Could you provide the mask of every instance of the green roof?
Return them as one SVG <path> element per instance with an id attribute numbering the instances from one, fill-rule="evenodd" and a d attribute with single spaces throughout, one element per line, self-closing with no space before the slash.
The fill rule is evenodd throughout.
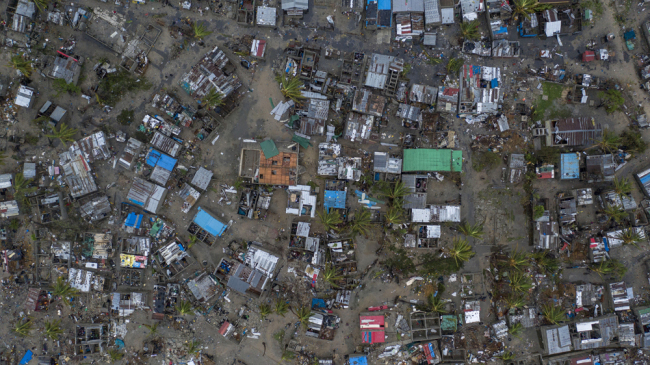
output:
<path id="1" fill-rule="evenodd" d="M 410 172 L 421 171 L 432 172 L 437 171 L 450 172 L 448 171 L 458 172 L 462 172 L 462 151 L 445 149 L 406 149 L 403 153 L 403 165 L 402 172 Z"/>
<path id="2" fill-rule="evenodd" d="M 453 315 L 442 315 L 441 318 L 441 329 L 447 331 L 454 331 L 454 333 L 457 329 L 457 320 L 455 316 Z"/>
<path id="3" fill-rule="evenodd" d="M 266 159 L 271 158 L 276 156 L 280 153 L 279 152 L 273 140 L 266 140 L 262 142 L 261 141 L 260 146 L 263 152 Z"/>

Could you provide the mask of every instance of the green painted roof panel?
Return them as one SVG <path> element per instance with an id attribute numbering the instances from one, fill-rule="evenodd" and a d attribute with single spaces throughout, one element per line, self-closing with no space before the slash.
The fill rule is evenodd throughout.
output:
<path id="1" fill-rule="evenodd" d="M 426 171 L 429 172 L 439 171 L 446 172 L 451 171 L 458 172 L 462 172 L 462 151 L 454 151 L 447 149 L 405 149 L 403 155 L 403 165 L 402 172 Z"/>

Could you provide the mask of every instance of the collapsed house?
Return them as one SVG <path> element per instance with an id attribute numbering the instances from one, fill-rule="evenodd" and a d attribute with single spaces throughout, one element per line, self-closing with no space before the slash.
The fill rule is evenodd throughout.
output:
<path id="1" fill-rule="evenodd" d="M 273 140 L 267 140 L 260 143 L 248 143 L 242 148 L 239 168 L 239 176 L 249 180 L 254 184 L 274 185 L 287 186 L 296 185 L 297 181 L 298 161 L 299 146 L 297 143 L 287 144 L 283 143 L 278 146 Z"/>
<path id="2" fill-rule="evenodd" d="M 245 295 L 251 295 L 255 297 L 261 297 L 274 276 L 275 268 L 280 258 L 262 249 L 261 243 L 251 242 L 244 261 L 237 261 L 223 258 L 219 264 L 215 272 L 215 276 L 221 280 L 227 282 L 226 286 L 239 293 Z"/>

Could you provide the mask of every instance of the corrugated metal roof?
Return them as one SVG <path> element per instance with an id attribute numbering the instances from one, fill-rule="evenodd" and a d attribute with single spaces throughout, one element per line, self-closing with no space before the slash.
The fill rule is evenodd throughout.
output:
<path id="1" fill-rule="evenodd" d="M 179 143 L 172 139 L 157 131 L 150 142 L 150 144 L 161 150 L 163 152 L 173 157 L 177 157 L 180 151 L 181 146 Z"/>
<path id="2" fill-rule="evenodd" d="M 307 0 L 282 0 L 282 10 L 291 10 L 295 9 L 300 10 L 308 10 L 309 8 L 309 4 Z"/>
<path id="3" fill-rule="evenodd" d="M 78 63 L 74 58 L 62 56 L 58 55 L 60 56 L 55 57 L 52 67 L 48 72 L 48 76 L 57 79 L 64 79 L 66 83 L 73 83 L 75 78 L 75 73 L 78 69 L 80 72 L 80 67 Z"/>
<path id="4" fill-rule="evenodd" d="M 24 164 L 23 173 L 23 177 L 26 179 L 32 179 L 36 177 L 36 164 L 34 163 L 26 163 Z"/>
<path id="5" fill-rule="evenodd" d="M 406 12 L 425 12 L 425 5 L 423 0 L 393 0 L 392 7 L 393 13 Z"/>
<path id="6" fill-rule="evenodd" d="M 90 163 L 97 161 L 107 160 L 112 157 L 107 140 L 103 131 L 99 131 L 88 136 L 71 144 L 69 149 L 72 154 L 83 154 L 83 157 Z"/>
<path id="7" fill-rule="evenodd" d="M 148 153 L 146 157 L 146 164 L 152 167 L 159 167 L 171 172 L 174 168 L 177 162 L 177 160 L 158 151 L 152 148 L 151 148 Z"/>
<path id="8" fill-rule="evenodd" d="M 202 167 L 200 167 L 198 171 L 195 174 L 191 182 L 191 184 L 200 189 L 205 190 L 206 190 L 208 186 L 213 175 L 213 172 Z"/>
<path id="9" fill-rule="evenodd" d="M 111 206 L 108 197 L 105 195 L 101 195 L 93 198 L 84 204 L 79 207 L 80 211 L 81 217 L 87 220 L 91 223 L 105 218 L 110 214 L 111 210 Z"/>
<path id="10" fill-rule="evenodd" d="M 433 205 L 430 207 L 431 213 L 431 222 L 461 222 L 461 207 L 448 205 L 444 206 L 440 205 Z"/>
<path id="11" fill-rule="evenodd" d="M 255 24 L 265 26 L 276 26 L 277 14 L 276 16 L 277 10 L 275 7 L 258 6 L 257 9 L 257 20 Z"/>
<path id="12" fill-rule="evenodd" d="M 166 189 L 137 177 L 135 177 L 134 182 L 126 198 L 131 202 L 143 208 L 147 211 L 155 214 L 162 200 L 163 201 L 166 194 Z"/>
<path id="13" fill-rule="evenodd" d="M 579 154 L 573 153 L 561 154 L 561 180 L 570 179 L 579 179 Z"/>
<path id="14" fill-rule="evenodd" d="M 215 89 L 226 97 L 241 87 L 241 82 L 235 74 L 226 75 L 224 70 L 230 61 L 222 50 L 215 46 L 215 48 L 199 61 L 190 71 L 183 75 L 180 84 L 183 89 L 196 100 L 201 100 L 210 90 Z"/>
<path id="15" fill-rule="evenodd" d="M 171 175 L 171 171 L 168 170 L 159 165 L 153 169 L 153 170 L 149 178 L 152 181 L 158 184 L 165 186 Z"/>
<path id="16" fill-rule="evenodd" d="M 374 157 L 374 172 L 380 172 L 396 174 L 401 174 L 401 169 L 402 161 L 401 159 L 389 157 L 387 153 L 381 152 L 375 152 Z"/>
<path id="17" fill-rule="evenodd" d="M 125 149 L 123 151 L 121 156 L 118 161 L 118 164 L 125 169 L 130 170 L 133 163 L 137 158 L 143 145 L 143 143 L 134 138 L 130 138 L 127 142 Z"/>
<path id="18" fill-rule="evenodd" d="M 423 209 L 426 207 L 426 203 L 427 193 L 412 193 L 404 197 L 403 205 L 403 209 Z"/>
<path id="19" fill-rule="evenodd" d="M 193 220 L 197 225 L 212 235 L 218 237 L 222 235 L 225 230 L 227 226 L 212 216 L 211 214 L 199 207 L 198 211 Z"/>
<path id="20" fill-rule="evenodd" d="M 63 170 L 65 175 L 64 179 L 70 190 L 70 193 L 73 198 L 78 198 L 96 191 L 99 190 L 91 173 L 91 167 L 82 154 L 71 153 L 70 150 L 59 154 L 59 162 Z"/>
<path id="21" fill-rule="evenodd" d="M 455 23 L 454 18 L 454 9 L 452 8 L 442 8 L 441 11 L 442 20 L 442 24 L 451 24 Z"/>
<path id="22" fill-rule="evenodd" d="M 18 204 L 16 200 L 12 200 L 10 201 L 0 202 L 0 217 L 5 218 L 16 216 L 20 214 Z"/>
<path id="23" fill-rule="evenodd" d="M 12 186 L 13 186 L 13 174 L 9 173 L 5 173 L 7 174 L 1 174 L 0 177 L 0 188 L 4 189 L 9 188 Z"/>
<path id="24" fill-rule="evenodd" d="M 403 163 L 402 172 L 429 171 L 445 171 L 462 172 L 462 151 L 456 151 L 445 149 L 407 149 L 403 151 Z"/>
<path id="25" fill-rule="evenodd" d="M 427 24 L 434 24 L 441 23 L 441 19 L 439 7 L 439 0 L 424 0 L 425 22 Z"/>
<path id="26" fill-rule="evenodd" d="M 31 107 L 31 104 L 33 99 L 34 89 L 24 86 L 25 85 L 20 85 L 15 101 L 15 104 L 23 107 L 27 108 Z"/>

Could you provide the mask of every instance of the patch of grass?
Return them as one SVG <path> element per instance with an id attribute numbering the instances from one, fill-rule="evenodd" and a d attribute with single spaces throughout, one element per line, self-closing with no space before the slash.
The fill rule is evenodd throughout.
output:
<path id="1" fill-rule="evenodd" d="M 543 95 L 549 96 L 547 100 L 544 100 L 540 97 L 535 104 L 533 115 L 533 120 L 535 121 L 542 120 L 545 116 L 546 111 L 552 106 L 555 100 L 561 97 L 564 87 L 561 85 L 549 82 L 543 82 L 542 85 Z"/>
<path id="2" fill-rule="evenodd" d="M 100 82 L 97 94 L 102 103 L 109 105 L 114 107 L 127 92 L 138 91 L 148 90 L 153 86 L 150 82 L 144 78 L 133 78 L 126 70 L 109 74 Z"/>
<path id="3" fill-rule="evenodd" d="M 588 9 L 592 10 L 594 17 L 594 18 L 602 16 L 602 15 L 604 11 L 604 4 L 599 0 L 583 0 L 580 4 L 580 6 L 584 9 Z"/>
<path id="4" fill-rule="evenodd" d="M 490 170 L 498 166 L 501 160 L 500 155 L 494 152 L 490 151 L 486 151 L 484 152 L 478 152 L 472 156 L 472 166 L 475 171 L 480 172 L 486 169 Z"/>
<path id="5" fill-rule="evenodd" d="M 565 107 L 559 108 L 552 107 L 549 111 L 548 119 L 551 120 L 568 118 L 572 116 L 571 110 Z"/>
<path id="6" fill-rule="evenodd" d="M 134 119 L 134 110 L 130 109 L 123 109 L 117 117 L 117 121 L 122 125 L 129 125 Z"/>

